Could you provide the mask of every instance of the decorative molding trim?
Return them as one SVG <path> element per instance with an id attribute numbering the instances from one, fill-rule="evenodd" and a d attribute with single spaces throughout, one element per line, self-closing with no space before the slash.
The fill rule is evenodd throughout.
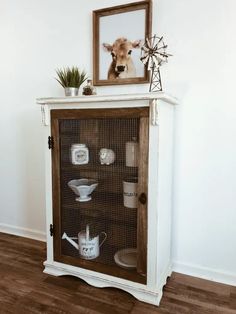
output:
<path id="1" fill-rule="evenodd" d="M 163 288 L 166 284 L 169 276 L 170 277 L 172 273 L 172 267 L 173 269 L 172 262 L 169 262 L 168 266 L 164 272 L 160 275 L 160 279 L 158 287 L 159 288 L 157 289 L 162 291 Z"/>
<path id="2" fill-rule="evenodd" d="M 236 273 L 232 273 L 226 272 L 223 270 L 216 270 L 205 267 L 197 266 L 199 265 L 190 264 L 186 264 L 179 262 L 174 262 L 173 265 L 173 271 L 184 274 L 208 280 L 225 284 L 229 285 L 236 286 Z"/>
<path id="3" fill-rule="evenodd" d="M 158 103 L 157 99 L 152 99 L 154 100 L 150 101 L 151 111 L 151 123 L 153 126 L 157 126 L 159 123 L 159 116 L 158 107 Z"/>
<path id="4" fill-rule="evenodd" d="M 80 278 L 86 282 L 91 285 L 99 288 L 112 287 L 116 288 L 121 289 L 129 293 L 139 300 L 151 304 L 158 306 L 160 302 L 162 295 L 162 289 L 158 291 L 153 291 L 147 288 L 147 286 L 127 281 L 128 280 L 122 280 L 119 278 L 115 278 L 115 280 L 108 278 L 112 276 L 105 275 L 102 277 L 98 275 L 94 272 L 75 267 L 68 265 L 56 262 L 50 262 L 46 261 L 44 264 L 45 268 L 43 273 L 49 274 L 54 276 L 71 275 Z"/>
<path id="5" fill-rule="evenodd" d="M 0 232 L 10 234 L 28 238 L 44 242 L 46 242 L 46 233 L 39 231 L 21 227 L 4 224 L 0 223 Z"/>
<path id="6" fill-rule="evenodd" d="M 162 100 L 170 104 L 174 105 L 178 105 L 178 100 L 174 97 L 164 93 L 165 92 L 157 92 L 153 93 L 128 94 L 112 95 L 94 95 L 90 96 L 68 97 L 64 97 L 39 98 L 36 100 L 38 104 L 42 105 L 65 104 L 70 104 L 87 103 L 110 102 L 134 101 L 150 100 L 157 99 Z"/>
<path id="7" fill-rule="evenodd" d="M 49 109 L 47 105 L 41 105 L 42 122 L 42 123 L 44 126 L 48 126 L 49 124 L 49 119 L 50 121 L 49 114 Z"/>

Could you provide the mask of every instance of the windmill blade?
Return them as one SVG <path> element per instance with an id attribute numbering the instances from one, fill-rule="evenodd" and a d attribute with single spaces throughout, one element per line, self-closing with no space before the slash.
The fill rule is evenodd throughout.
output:
<path id="1" fill-rule="evenodd" d="M 143 50 L 148 53 L 150 52 L 150 49 L 148 47 L 144 46 L 143 45 L 142 50 Z"/>
<path id="2" fill-rule="evenodd" d="M 158 44 L 163 40 L 163 36 L 162 36 L 158 39 L 160 40 L 156 43 Z"/>
<path id="3" fill-rule="evenodd" d="M 150 57 L 148 54 L 147 56 L 141 57 L 140 60 L 141 60 L 143 64 L 147 64 L 148 61 Z"/>
<path id="4" fill-rule="evenodd" d="M 160 43 L 163 37 L 159 38 L 160 37 L 155 37 L 159 39 L 157 43 L 156 42 L 155 47 L 153 43 L 153 50 L 155 50 L 159 47 L 158 46 Z"/>
<path id="5" fill-rule="evenodd" d="M 157 37 L 155 33 L 152 39 L 152 46 L 153 48 Z"/>
<path id="6" fill-rule="evenodd" d="M 144 57 L 149 56 L 149 51 L 145 51 L 143 50 L 141 54 L 141 57 Z"/>
<path id="7" fill-rule="evenodd" d="M 165 50 L 168 46 L 166 45 L 162 45 L 164 46 L 160 46 L 156 49 L 158 50 L 163 49 Z"/>
<path id="8" fill-rule="evenodd" d="M 155 44 L 154 49 L 158 49 L 156 48 L 159 47 L 162 43 L 164 46 L 164 43 L 162 39 L 163 37 L 160 38 L 158 37 L 157 36 L 158 40 Z"/>
<path id="9" fill-rule="evenodd" d="M 168 54 L 164 52 L 163 53 L 159 52 L 155 52 L 155 55 L 159 61 L 160 62 L 167 62 Z"/>
<path id="10" fill-rule="evenodd" d="M 164 53 L 159 53 L 157 54 L 161 57 L 159 58 L 168 58 L 168 54 Z"/>
<path id="11" fill-rule="evenodd" d="M 166 62 L 166 57 L 159 54 L 158 57 L 158 58 L 160 61 L 161 62 Z"/>

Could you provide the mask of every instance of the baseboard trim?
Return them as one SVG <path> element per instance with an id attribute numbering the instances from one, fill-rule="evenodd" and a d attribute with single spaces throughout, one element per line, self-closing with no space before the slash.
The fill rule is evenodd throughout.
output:
<path id="1" fill-rule="evenodd" d="M 96 287 L 101 288 L 112 287 L 120 289 L 125 291 L 129 293 L 133 296 L 140 301 L 144 302 L 158 306 L 160 302 L 162 295 L 162 288 L 159 292 L 158 290 L 149 288 L 145 285 L 127 280 L 115 277 L 105 274 L 104 273 L 102 277 L 99 273 L 93 271 L 82 268 L 69 265 L 57 262 L 45 261 L 43 266 L 45 266 L 44 273 L 55 276 L 59 276 L 68 275 L 75 276 L 85 281 L 89 284 Z"/>
<path id="2" fill-rule="evenodd" d="M 184 274 L 212 281 L 229 285 L 236 286 L 236 275 L 235 273 L 231 273 L 219 270 L 215 270 L 200 266 L 191 264 L 186 264 L 179 262 L 174 261 L 176 262 L 173 262 L 173 271 Z"/>
<path id="3" fill-rule="evenodd" d="M 46 234 L 40 231 L 31 229 L 14 226 L 6 224 L 1 224 L 0 222 L 0 232 L 4 233 L 11 234 L 28 238 L 40 241 L 46 242 Z"/>
<path id="4" fill-rule="evenodd" d="M 214 270 L 196 265 L 192 264 L 185 264 L 180 262 L 174 261 L 172 265 L 172 271 L 176 272 L 204 279 L 229 285 L 236 286 L 236 273 L 231 273 L 219 270 Z M 24 237 L 44 242 L 46 242 L 46 233 L 36 230 L 5 224 L 0 223 L 0 232 Z"/>

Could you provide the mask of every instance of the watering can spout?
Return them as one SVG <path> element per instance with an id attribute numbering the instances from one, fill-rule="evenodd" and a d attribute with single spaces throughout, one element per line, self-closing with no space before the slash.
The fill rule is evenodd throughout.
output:
<path id="1" fill-rule="evenodd" d="M 78 250 L 79 250 L 79 245 L 74 241 L 64 232 L 62 236 L 62 239 L 65 239 Z"/>

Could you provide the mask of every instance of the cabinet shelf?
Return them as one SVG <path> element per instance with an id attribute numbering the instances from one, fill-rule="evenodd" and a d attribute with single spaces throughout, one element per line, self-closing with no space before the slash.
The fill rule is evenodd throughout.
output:
<path id="1" fill-rule="evenodd" d="M 78 260 L 82 260 L 84 262 L 89 261 L 95 263 L 108 264 L 112 266 L 117 266 L 120 270 L 120 266 L 117 265 L 114 260 L 114 256 L 117 251 L 121 250 L 126 248 L 127 247 L 123 247 L 114 245 L 106 244 L 106 241 L 102 246 L 100 250 L 100 254 L 97 258 L 90 260 L 86 260 L 80 257 L 79 255 L 79 251 L 72 247 L 70 243 L 66 242 L 63 242 L 63 252 L 67 254 L 70 256 L 76 257 Z M 131 271 L 132 273 L 132 270 L 128 270 Z M 76 241 L 75 238 L 74 241 Z"/>
<path id="2" fill-rule="evenodd" d="M 125 279 L 143 284 L 146 284 L 146 275 L 142 275 L 138 273 L 136 269 L 130 270 L 122 268 L 115 264 L 115 262 L 114 262 L 110 264 L 106 264 L 103 262 L 105 257 L 104 251 L 97 259 L 93 260 L 86 260 L 82 259 L 77 256 L 62 255 L 58 259 L 58 260 L 71 265 L 80 267 L 98 272 Z M 113 258 L 115 252 L 113 247 L 113 250 L 108 253 L 105 253 L 110 255 L 110 258 Z"/>
<path id="3" fill-rule="evenodd" d="M 131 226 L 135 226 L 137 218 L 137 208 L 130 208 L 124 207 L 123 202 L 123 198 L 122 194 L 114 194 L 110 193 L 105 196 L 107 197 L 101 196 L 103 195 L 96 194 L 92 195 L 92 200 L 87 202 L 76 202 L 73 195 L 73 199 L 66 196 L 66 201 L 62 203 L 63 210 L 79 210 L 81 216 L 102 221 L 108 220 L 109 221 L 118 224 L 127 224 Z M 117 200 L 114 205 L 114 199 Z"/>
<path id="4" fill-rule="evenodd" d="M 123 173 L 133 175 L 137 175 L 138 173 L 138 168 L 136 167 L 127 167 L 123 164 L 119 164 L 105 165 L 97 164 L 93 163 L 94 164 L 79 165 L 65 164 L 67 163 L 61 165 L 61 170 L 66 171 L 82 171 L 99 172 L 116 173 Z"/>

